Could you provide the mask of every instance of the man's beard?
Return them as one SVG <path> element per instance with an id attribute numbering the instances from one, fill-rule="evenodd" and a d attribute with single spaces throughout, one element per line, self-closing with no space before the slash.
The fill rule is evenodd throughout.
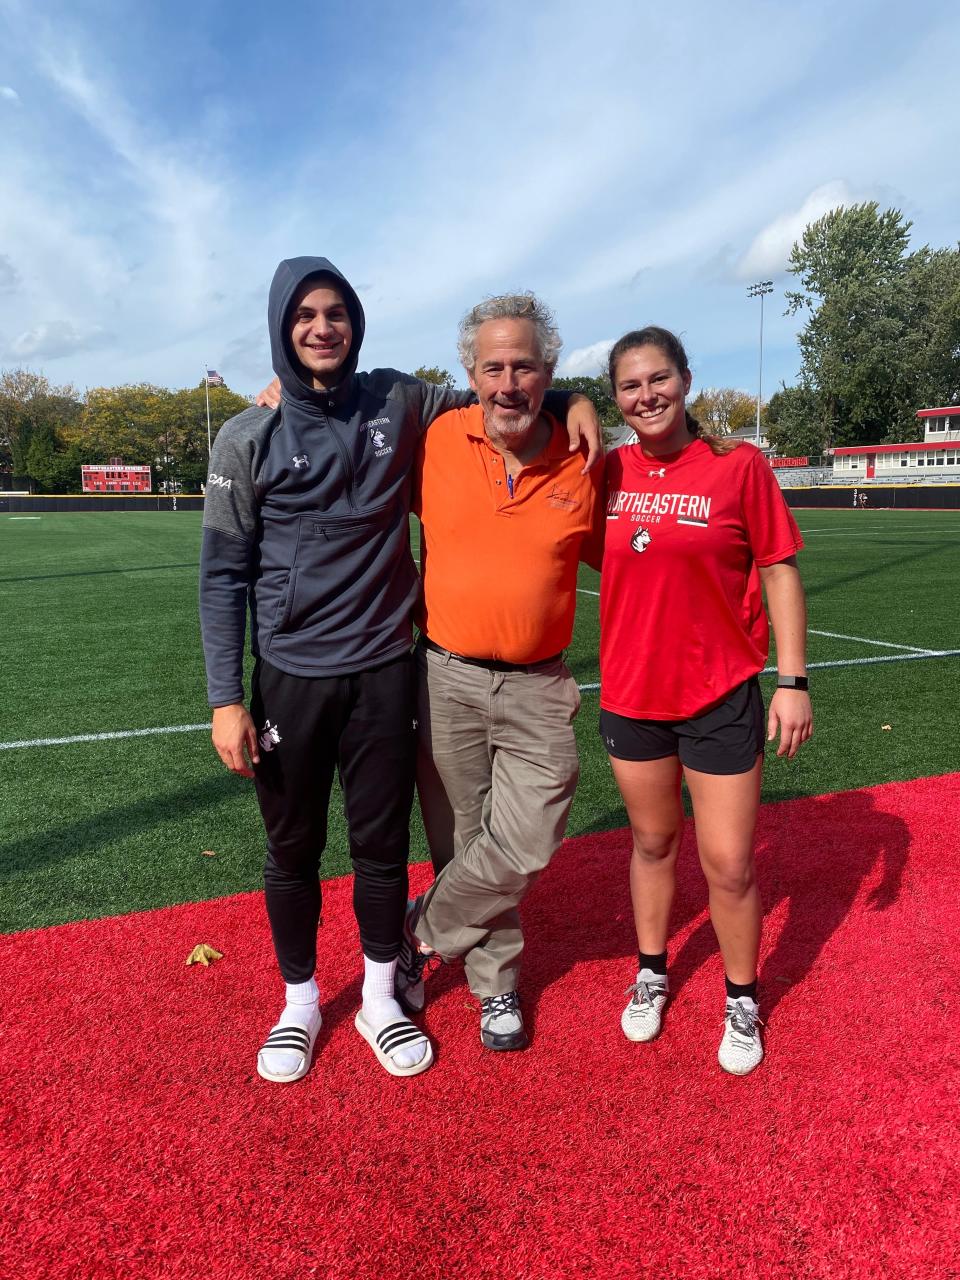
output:
<path id="1" fill-rule="evenodd" d="M 517 416 L 512 415 L 508 417 L 497 411 L 502 407 L 494 403 L 484 412 L 485 425 L 489 434 L 500 439 L 508 440 L 527 435 L 536 422 L 539 416 L 539 411 L 533 412 L 528 411 Z"/>

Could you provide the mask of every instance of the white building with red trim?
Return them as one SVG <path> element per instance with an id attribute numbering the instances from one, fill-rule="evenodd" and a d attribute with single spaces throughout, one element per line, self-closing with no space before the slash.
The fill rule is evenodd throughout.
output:
<path id="1" fill-rule="evenodd" d="M 923 442 L 864 445 L 834 448 L 833 453 L 833 473 L 836 480 L 854 483 L 860 481 L 890 482 L 943 480 L 960 471 L 960 405 L 919 410 L 917 416 L 924 423 L 924 438 Z"/>

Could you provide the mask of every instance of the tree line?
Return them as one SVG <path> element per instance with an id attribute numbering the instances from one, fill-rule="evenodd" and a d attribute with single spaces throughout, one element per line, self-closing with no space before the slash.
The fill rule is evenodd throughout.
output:
<path id="1" fill-rule="evenodd" d="M 41 493 L 72 493 L 81 491 L 81 464 L 106 462 L 110 457 L 120 457 L 125 464 L 151 465 L 154 491 L 174 489 L 198 493 L 207 473 L 207 425 L 205 385 L 175 391 L 146 383 L 109 388 L 95 388 L 82 395 L 72 386 L 55 386 L 42 374 L 20 368 L 0 374 L 0 469 Z M 249 406 L 250 400 L 224 387 L 209 387 L 211 435 L 215 435 L 225 421 Z"/>

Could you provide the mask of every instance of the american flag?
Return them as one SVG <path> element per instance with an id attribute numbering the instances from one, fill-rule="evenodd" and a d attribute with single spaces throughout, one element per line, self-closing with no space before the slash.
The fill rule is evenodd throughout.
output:
<path id="1" fill-rule="evenodd" d="M 207 386 L 223 386 L 225 385 L 223 377 L 215 370 L 207 369 L 206 374 Z"/>

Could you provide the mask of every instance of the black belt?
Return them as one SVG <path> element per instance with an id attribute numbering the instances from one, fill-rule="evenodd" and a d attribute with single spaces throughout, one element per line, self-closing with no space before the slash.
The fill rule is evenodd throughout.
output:
<path id="1" fill-rule="evenodd" d="M 445 649 L 434 642 L 422 633 L 419 638 L 419 642 L 424 648 L 466 664 L 497 672 L 536 672 L 558 662 L 562 657 L 562 652 L 547 658 L 533 663 L 514 663 L 498 660 L 464 656 Z"/>

